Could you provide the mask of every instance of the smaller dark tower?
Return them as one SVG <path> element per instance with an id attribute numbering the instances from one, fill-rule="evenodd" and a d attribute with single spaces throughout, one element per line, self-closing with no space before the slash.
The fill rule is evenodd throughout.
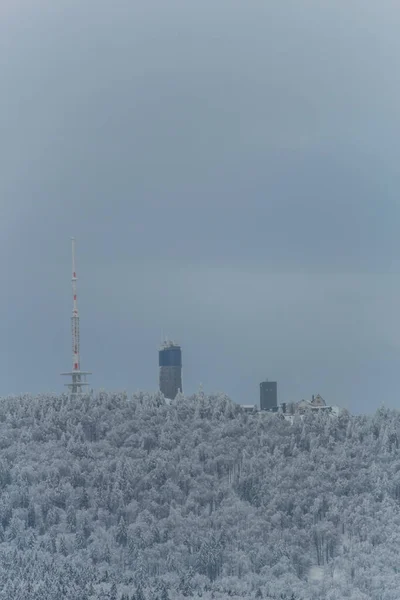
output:
<path id="1" fill-rule="evenodd" d="M 171 399 L 175 399 L 178 392 L 182 392 L 182 352 L 180 346 L 170 341 L 165 341 L 159 351 L 159 387 L 165 398 Z"/>
<path id="2" fill-rule="evenodd" d="M 260 410 L 273 411 L 277 411 L 278 406 L 277 399 L 277 382 L 272 382 L 267 380 L 267 381 L 260 383 Z"/>

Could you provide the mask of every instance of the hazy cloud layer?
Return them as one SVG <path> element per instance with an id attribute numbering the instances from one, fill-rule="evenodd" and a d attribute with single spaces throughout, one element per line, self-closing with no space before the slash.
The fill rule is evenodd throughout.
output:
<path id="1" fill-rule="evenodd" d="M 3 93 L 0 98 L 1 158 L 0 250 L 3 270 L 2 393 L 62 389 L 58 372 L 69 367 L 69 237 L 74 234 L 78 241 L 83 367 L 94 369 L 93 386 L 155 389 L 157 382 L 157 347 L 162 329 L 184 345 L 184 388 L 192 393 L 202 381 L 206 390 L 225 390 L 237 401 L 258 401 L 258 382 L 265 376 L 279 379 L 281 401 L 320 393 L 329 400 L 369 411 L 382 402 L 397 406 L 399 267 L 399 37 L 400 14 L 396 3 L 363 1 L 328 3 L 313 1 L 183 1 L 49 1 L 7 0 L 0 9 L 0 69 Z"/>

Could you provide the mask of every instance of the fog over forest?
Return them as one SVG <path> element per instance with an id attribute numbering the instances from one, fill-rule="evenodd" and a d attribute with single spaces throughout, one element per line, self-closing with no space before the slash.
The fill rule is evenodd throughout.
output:
<path id="1" fill-rule="evenodd" d="M 196 0 L 0 0 L 0 265 L 3 292 L 0 296 L 0 600 L 400 600 L 400 417 L 398 396 L 400 348 L 400 145 L 400 13 L 398 0 Z M 183 389 L 179 362 L 159 366 L 179 368 L 178 396 L 158 383 L 157 347 L 166 334 L 183 348 Z M 243 409 L 259 402 L 259 382 L 278 382 L 280 405 L 291 409 L 285 414 Z M 50 393 L 63 385 L 59 374 L 73 368 L 71 394 Z M 88 383 L 98 391 L 77 397 L 82 371 L 93 372 Z M 77 239 L 76 274 L 71 291 L 70 236 Z M 321 394 L 333 412 L 302 402 L 314 393 Z M 173 385 L 167 369 L 163 384 Z"/>

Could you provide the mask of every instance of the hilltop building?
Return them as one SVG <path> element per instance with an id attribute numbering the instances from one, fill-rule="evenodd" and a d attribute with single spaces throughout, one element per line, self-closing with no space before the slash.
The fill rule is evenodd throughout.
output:
<path id="1" fill-rule="evenodd" d="M 315 412 L 320 412 L 318 411 L 326 412 L 330 412 L 332 407 L 328 406 L 325 401 L 320 394 L 315 395 L 317 396 L 312 396 L 311 400 L 302 400 L 295 405 L 297 412 L 304 412 L 308 410 Z"/>
<path id="2" fill-rule="evenodd" d="M 247 413 L 254 413 L 258 410 L 256 405 L 240 405 L 243 410 Z"/>
<path id="3" fill-rule="evenodd" d="M 281 411 L 287 414 L 295 415 L 295 413 L 300 414 L 304 414 L 309 411 L 314 412 L 325 412 L 330 413 L 334 415 L 338 415 L 341 411 L 341 410 L 338 406 L 328 405 L 324 399 L 320 394 L 312 396 L 311 400 L 302 399 L 301 401 L 284 405 L 285 409 Z"/>
<path id="4" fill-rule="evenodd" d="M 182 392 L 182 351 L 180 346 L 172 341 L 165 341 L 159 350 L 159 388 L 165 398 L 171 399 L 173 400 L 179 392 Z"/>

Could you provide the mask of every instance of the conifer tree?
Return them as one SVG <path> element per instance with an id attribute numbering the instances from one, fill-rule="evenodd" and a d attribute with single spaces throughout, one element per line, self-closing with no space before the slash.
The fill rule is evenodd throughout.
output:
<path id="1" fill-rule="evenodd" d="M 117 586 L 115 582 L 113 582 L 111 586 L 110 593 L 110 600 L 117 600 Z"/>
<path id="2" fill-rule="evenodd" d="M 116 539 L 117 543 L 125 547 L 127 543 L 127 530 L 124 518 L 123 519 L 122 515 L 119 521 L 116 535 Z"/>
<path id="3" fill-rule="evenodd" d="M 137 587 L 136 593 L 135 596 L 136 600 L 145 600 L 145 596 L 144 595 L 143 590 L 140 584 Z"/>

